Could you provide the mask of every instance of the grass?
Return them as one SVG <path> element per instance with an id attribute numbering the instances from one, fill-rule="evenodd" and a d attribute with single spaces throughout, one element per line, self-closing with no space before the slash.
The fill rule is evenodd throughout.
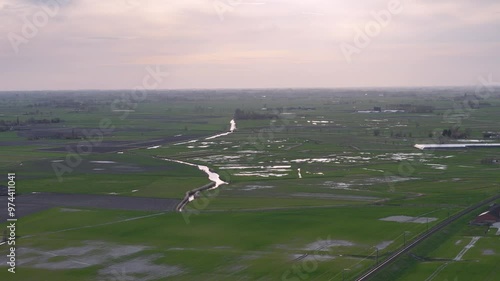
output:
<path id="1" fill-rule="evenodd" d="M 352 242 L 354 246 L 333 248 L 327 254 L 336 256 L 335 261 L 329 265 L 343 264 L 347 266 L 353 266 L 361 261 L 371 263 L 372 258 L 368 258 L 373 252 L 373 246 L 388 239 L 398 239 L 403 231 L 411 229 L 414 234 L 424 229 L 424 225 L 384 222 L 377 219 L 391 215 L 398 214 L 417 216 L 433 210 L 429 208 L 413 208 L 402 211 L 397 207 L 368 206 L 364 208 L 350 207 L 339 207 L 315 209 L 287 210 L 279 210 L 271 212 L 243 212 L 201 213 L 190 218 L 190 223 L 186 224 L 181 214 L 169 213 L 157 216 L 119 223 L 124 219 L 148 215 L 148 213 L 138 212 L 92 210 L 77 212 L 64 212 L 54 209 L 27 217 L 22 220 L 23 227 L 18 232 L 20 245 L 45 251 L 80 245 L 84 241 L 100 241 L 128 245 L 143 245 L 152 247 L 155 253 L 161 253 L 166 257 L 162 260 L 168 264 L 174 263 L 188 269 L 188 273 L 181 277 L 187 280 L 196 276 L 209 276 L 210 268 L 222 267 L 228 258 L 242 259 L 246 255 L 254 254 L 259 256 L 250 262 L 243 262 L 250 267 L 234 277 L 251 276 L 255 278 L 272 267 L 262 266 L 273 260 L 272 272 L 267 272 L 266 276 L 277 278 L 293 264 L 290 255 L 308 253 L 303 248 L 308 244 L 321 240 L 344 240 Z M 327 266 L 323 265 L 310 276 L 318 276 L 330 270 Z M 175 250 L 175 256 L 171 256 L 171 248 L 187 250 Z M 220 276 L 221 280 L 233 280 L 233 278 Z M 401 239 L 394 242 L 394 248 L 398 243 L 402 243 Z M 345 220 L 346 212 L 349 213 L 349 220 Z M 77 228 L 83 226 L 95 226 L 88 228 Z M 87 272 L 90 279 L 93 273 Z M 194 261 L 190 257 L 197 256 Z"/>
<path id="2" fill-rule="evenodd" d="M 163 143 L 159 149 L 140 148 L 116 153 L 95 153 L 81 156 L 81 161 L 59 179 L 54 170 L 54 161 L 67 164 L 68 152 L 49 152 L 40 148 L 64 147 L 80 140 L 50 139 L 30 140 L 22 136 L 23 131 L 0 132 L 0 167 L 6 171 L 16 171 L 18 193 L 51 192 L 90 194 L 118 193 L 123 196 L 182 198 L 187 191 L 208 183 L 207 175 L 195 167 L 160 160 L 170 158 L 209 166 L 230 184 L 221 186 L 217 197 L 201 198 L 188 205 L 193 214 L 171 213 L 129 221 L 122 220 L 151 215 L 145 212 L 90 210 L 71 213 L 54 209 L 20 218 L 18 232 L 20 246 L 49 251 L 83 244 L 87 241 L 101 241 L 123 245 L 145 245 L 151 247 L 136 257 L 159 256 L 153 261 L 158 264 L 180 266 L 185 273 L 170 280 L 280 280 L 287 277 L 312 280 L 342 280 L 343 274 L 351 279 L 374 264 L 375 254 L 374 246 L 385 241 L 395 241 L 379 253 L 382 258 L 403 245 L 403 232 L 408 231 L 407 240 L 426 230 L 426 225 L 379 221 L 390 215 L 429 216 L 442 219 L 500 191 L 499 178 L 500 165 L 482 165 L 482 158 L 500 158 L 500 149 L 455 150 L 422 152 L 413 148 L 414 143 L 432 143 L 429 132 L 439 132 L 452 126 L 443 114 L 454 109 L 454 102 L 464 93 L 442 90 L 436 95 L 387 92 L 382 98 L 378 92 L 350 91 L 310 91 L 274 92 L 265 90 L 265 99 L 260 92 L 237 95 L 232 92 L 153 92 L 127 116 L 111 111 L 109 105 L 120 93 L 17 93 L 0 95 L 0 119 L 25 121 L 29 118 L 59 117 L 64 121 L 60 124 L 30 125 L 24 129 L 75 128 L 97 128 L 103 119 L 108 118 L 114 127 L 112 134 L 104 137 L 103 141 L 144 141 L 183 135 L 199 141 L 189 144 Z M 424 261 L 407 256 L 377 278 L 381 280 L 424 280 L 456 255 L 471 236 L 482 236 L 476 246 L 465 255 L 463 261 L 450 263 L 442 269 L 434 280 L 495 280 L 499 254 L 483 255 L 487 248 L 499 253 L 496 233 L 468 227 L 468 216 L 432 238 L 413 252 Z M 52 280 L 100 280 L 99 270 L 120 263 L 121 259 L 111 259 L 104 264 L 92 265 L 84 269 L 50 270 L 21 265 L 14 279 L 0 268 L 0 279 L 31 280 L 39 276 Z M 488 101 L 492 106 L 474 110 L 469 117 L 459 121 L 461 128 L 472 128 L 471 138 L 482 138 L 482 131 L 498 131 L 496 113 L 500 104 L 500 95 L 494 94 Z M 273 120 L 237 120 L 237 132 L 211 141 L 204 138 L 227 130 L 235 108 L 261 113 L 263 107 L 295 113 L 290 117 Z M 346 240 L 355 245 L 334 247 L 324 255 L 332 259 L 293 261 L 293 255 L 314 254 L 303 247 L 319 239 Z M 358 114 L 354 111 L 391 104 L 419 104 L 436 106 L 433 113 Z M 241 169 L 226 167 L 233 166 L 291 166 L 284 177 L 240 176 Z M 72 106 L 32 106 L 55 100 L 79 103 L 85 109 L 76 111 Z M 301 159 L 323 159 L 335 159 L 327 163 Z M 314 125 L 315 119 L 331 123 Z M 109 164 L 99 164 L 94 161 L 115 161 Z M 444 170 L 428 164 L 440 164 Z M 299 167 L 304 178 L 297 177 Z M 66 230 L 91 225 L 95 227 Z"/>
<path id="3" fill-rule="evenodd" d="M 469 214 L 458 220 L 445 228 L 415 248 L 408 254 L 386 269 L 377 274 L 373 280 L 426 280 L 432 276 L 434 280 L 493 280 L 498 270 L 498 256 L 500 251 L 498 236 L 492 231 L 485 233 L 485 227 L 471 226 L 466 223 L 474 218 L 475 214 Z M 473 236 L 481 237 L 479 241 L 463 257 L 461 261 L 455 261 L 453 260 L 458 254 L 471 240 Z M 485 250 L 493 251 L 491 255 L 485 255 Z"/>

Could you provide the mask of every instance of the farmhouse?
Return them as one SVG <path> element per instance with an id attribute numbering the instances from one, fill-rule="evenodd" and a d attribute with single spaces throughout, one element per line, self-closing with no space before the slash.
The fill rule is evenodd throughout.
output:
<path id="1" fill-rule="evenodd" d="M 497 222 L 500 222 L 500 206 L 499 204 L 495 204 L 491 206 L 489 210 L 478 215 L 471 223 L 471 224 L 478 225 L 490 225 Z"/>
<path id="2" fill-rule="evenodd" d="M 500 132 L 493 132 L 487 131 L 489 132 L 483 132 L 483 138 L 488 139 L 500 139 Z"/>

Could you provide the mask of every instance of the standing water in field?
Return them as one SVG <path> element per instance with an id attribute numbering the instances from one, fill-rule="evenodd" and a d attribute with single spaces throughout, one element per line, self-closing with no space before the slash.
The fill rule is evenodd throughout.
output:
<path id="1" fill-rule="evenodd" d="M 225 182 L 220 179 L 220 175 L 212 171 L 209 167 L 202 165 L 198 165 L 178 160 L 168 159 L 164 159 L 164 160 L 173 162 L 177 163 L 196 167 L 200 170 L 204 172 L 208 175 L 209 180 L 215 183 L 215 184 L 216 185 L 209 189 L 215 189 L 219 187 L 219 186 L 223 184 L 227 184 L 227 182 Z"/>
<path id="2" fill-rule="evenodd" d="M 230 128 L 229 132 L 219 134 L 209 137 L 205 138 L 205 140 L 209 140 L 214 139 L 219 137 L 228 135 L 232 133 L 236 130 L 236 123 L 234 119 L 233 118 L 230 122 Z"/>
<path id="3" fill-rule="evenodd" d="M 227 182 L 225 182 L 220 179 L 220 175 L 210 170 L 207 166 L 199 165 L 198 164 L 198 169 L 201 170 L 207 174 L 209 178 L 209 180 L 215 183 L 215 186 L 209 189 L 215 189 L 219 187 L 219 186 L 223 184 L 227 184 Z"/>
<path id="4" fill-rule="evenodd" d="M 194 200 L 199 193 L 200 192 L 206 190 L 210 190 L 218 188 L 219 186 L 228 183 L 221 180 L 220 175 L 214 172 L 207 166 L 202 165 L 198 165 L 178 160 L 168 159 L 164 159 L 164 160 L 186 165 L 193 166 L 204 172 L 208 175 L 208 179 L 213 183 L 187 192 L 186 195 L 177 208 L 178 211 L 182 211 L 185 206 L 190 202 Z M 228 135 L 232 133 L 236 130 L 236 123 L 233 118 L 230 122 L 230 127 L 229 132 L 219 134 L 209 137 L 205 138 L 205 140 L 209 140 Z M 192 140 L 187 142 L 174 144 L 176 145 L 192 143 L 199 141 L 197 140 Z"/>

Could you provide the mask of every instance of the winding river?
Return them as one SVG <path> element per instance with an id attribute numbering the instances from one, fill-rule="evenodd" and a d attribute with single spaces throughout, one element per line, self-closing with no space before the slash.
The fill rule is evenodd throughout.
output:
<path id="1" fill-rule="evenodd" d="M 211 183 L 202 187 L 191 190 L 187 192 L 184 198 L 178 206 L 177 209 L 178 211 L 182 212 L 184 208 L 189 202 L 193 201 L 200 192 L 206 190 L 210 190 L 215 189 L 224 184 L 229 184 L 221 179 L 219 174 L 211 170 L 208 166 L 200 165 L 195 164 L 179 160 L 169 159 L 165 158 L 164 160 L 177 163 L 196 167 L 200 170 L 206 173 Z M 236 123 L 234 119 L 230 121 L 230 130 L 227 132 L 219 134 L 209 137 L 205 138 L 205 140 L 209 140 L 217 138 L 222 136 L 226 136 L 232 133 L 236 130 Z M 195 140 L 190 142 L 197 141 Z"/>

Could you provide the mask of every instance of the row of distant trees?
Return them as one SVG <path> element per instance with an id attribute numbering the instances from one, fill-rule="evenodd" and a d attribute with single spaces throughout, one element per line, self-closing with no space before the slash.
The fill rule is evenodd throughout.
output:
<path id="1" fill-rule="evenodd" d="M 254 120 L 271 119 L 278 118 L 278 115 L 271 113 L 258 113 L 254 111 L 248 111 L 242 110 L 238 108 L 237 110 L 236 108 L 234 115 L 234 119 L 239 120 Z"/>
<path id="2" fill-rule="evenodd" d="M 481 164 L 489 165 L 490 164 L 500 164 L 500 159 L 496 158 L 495 158 L 487 157 L 489 158 L 484 158 L 481 160 Z"/>
<path id="3" fill-rule="evenodd" d="M 40 124 L 51 124 L 63 122 L 64 121 L 59 118 L 55 118 L 47 119 L 48 118 L 40 119 L 36 119 L 32 117 L 22 121 L 18 118 L 15 120 L 0 120 L 0 132 L 7 131 L 14 127 L 27 125 Z"/>
<path id="4" fill-rule="evenodd" d="M 404 132 L 400 131 L 394 132 L 395 131 L 390 131 L 390 137 L 399 138 L 405 138 L 407 137 L 411 138 L 413 137 L 413 133 L 411 132 Z M 382 135 L 382 131 L 379 129 L 374 129 L 373 131 L 373 135 L 376 136 L 378 136 Z"/>
<path id="5" fill-rule="evenodd" d="M 448 129 L 444 129 L 442 132 L 442 136 L 444 137 L 456 139 L 466 139 L 470 137 L 471 135 L 472 130 L 470 128 L 462 129 L 461 128 L 457 126 L 458 127 L 453 127 Z"/>
<path id="6" fill-rule="evenodd" d="M 445 138 L 458 139 L 466 139 L 470 137 L 472 132 L 471 128 L 462 129 L 459 127 L 452 127 L 448 129 L 444 129 L 439 137 L 444 140 Z M 390 133 L 390 137 L 399 138 L 405 138 L 407 137 L 412 138 L 414 133 L 410 132 L 405 132 L 399 131 L 395 132 L 391 130 Z M 373 130 L 373 135 L 376 136 L 380 136 L 383 132 L 378 128 Z M 435 137 L 434 133 L 430 131 L 429 136 L 430 138 Z"/>
<path id="7" fill-rule="evenodd" d="M 404 104 L 395 104 L 387 106 L 387 109 L 398 110 L 404 110 L 405 112 L 412 113 L 433 113 L 435 108 L 433 107 L 435 106 L 426 105 L 422 105 Z"/>

